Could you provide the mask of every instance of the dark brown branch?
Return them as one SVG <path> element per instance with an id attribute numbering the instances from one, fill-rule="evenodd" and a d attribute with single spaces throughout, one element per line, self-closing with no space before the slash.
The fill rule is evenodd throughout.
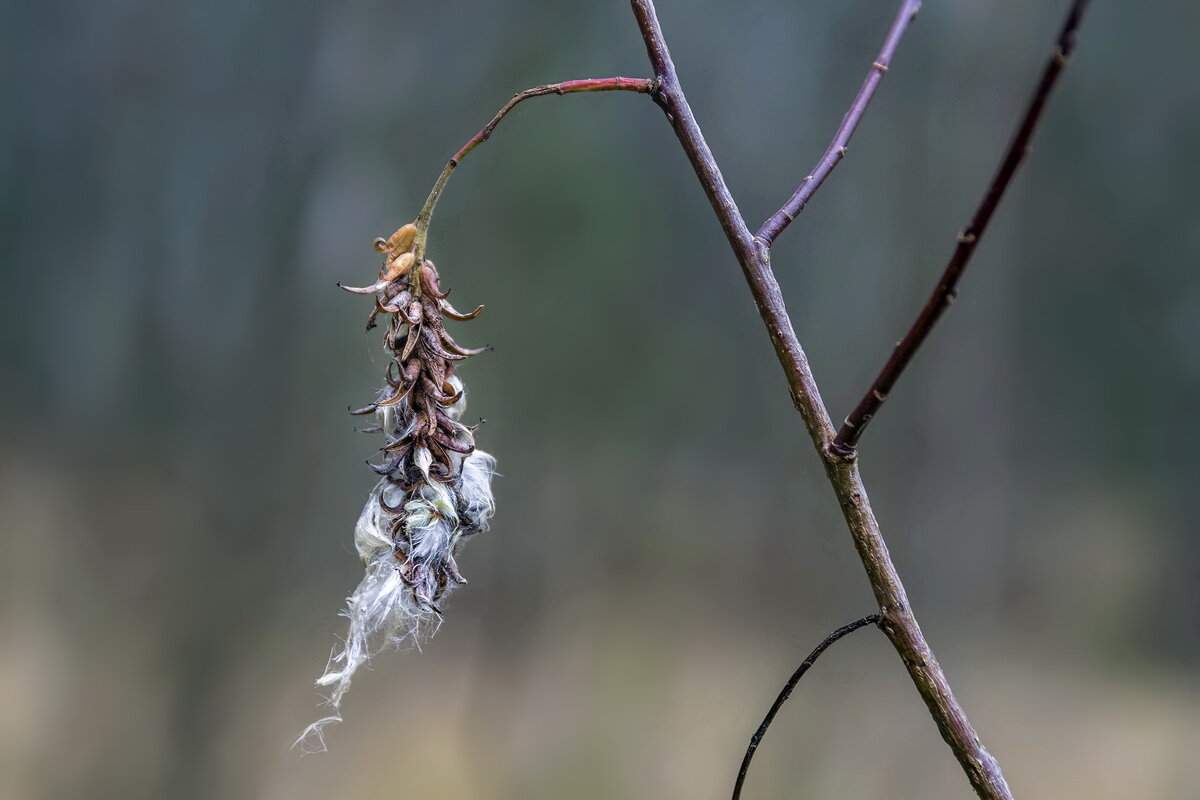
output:
<path id="1" fill-rule="evenodd" d="M 920 0 L 904 0 L 878 56 L 828 148 L 812 172 L 804 179 L 786 204 L 765 221 L 756 236 L 763 244 L 770 246 L 778 235 L 785 229 L 804 208 L 808 201 L 844 157 L 849 142 L 886 72 L 903 35 L 922 7 Z"/>
<path id="2" fill-rule="evenodd" d="M 897 381 L 946 310 L 956 298 L 958 284 L 1002 197 L 1021 163 L 1030 150 L 1030 140 L 1041 118 L 1045 105 L 1075 46 L 1078 27 L 1089 0 L 1074 0 L 1054 49 L 1014 136 L 993 179 L 969 224 L 958 234 L 956 247 L 942 276 L 913 325 L 900 341 L 874 382 L 841 426 L 833 446 L 838 453 L 845 455 L 852 453 L 868 424 L 885 401 Z"/>
<path id="3" fill-rule="evenodd" d="M 657 84 L 651 79 L 633 79 L 621 77 L 596 79 L 581 79 L 536 87 L 517 93 L 499 110 L 495 116 L 448 161 L 427 198 L 415 222 L 416 228 L 415 261 L 420 264 L 424 254 L 428 228 L 435 206 L 452 172 L 466 155 L 479 145 L 488 140 L 499 123 L 517 104 L 529 98 L 553 94 L 561 95 L 570 93 L 608 91 L 626 91 L 642 93 L 651 93 Z"/>
<path id="4" fill-rule="evenodd" d="M 824 465 L 880 609 L 879 625 L 899 654 L 939 730 L 959 762 L 978 796 L 987 800 L 1011 800 L 1011 794 L 995 759 L 986 751 L 954 695 L 913 614 L 862 483 L 856 460 L 838 457 L 830 449 L 835 433 L 804 353 L 796 337 L 769 260 L 769 248 L 751 235 L 695 120 L 680 85 L 651 0 L 632 0 L 632 6 L 659 84 L 654 97 L 665 113 L 706 193 L 739 263 L 787 379 L 790 393 Z"/>
<path id="5" fill-rule="evenodd" d="M 825 650 L 840 639 L 867 625 L 877 624 L 880 618 L 878 614 L 872 614 L 863 617 L 832 632 L 816 647 L 800 665 L 786 683 L 751 739 L 741 764 L 732 795 L 732 800 L 739 800 L 752 759 L 767 730 L 799 681 Z"/>

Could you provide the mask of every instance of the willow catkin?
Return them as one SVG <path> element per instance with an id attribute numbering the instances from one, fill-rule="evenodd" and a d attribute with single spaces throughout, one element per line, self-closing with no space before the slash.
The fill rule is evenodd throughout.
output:
<path id="1" fill-rule="evenodd" d="M 422 259 L 418 266 L 413 250 L 417 228 L 409 223 L 375 245 L 386 257 L 378 282 L 368 287 L 341 287 L 350 292 L 376 295 L 376 305 L 367 323 L 370 329 L 380 313 L 390 315 L 384 342 L 390 354 L 384 385 L 375 401 L 354 414 L 374 415 L 384 440 L 379 463 L 370 466 L 381 477 L 368 498 L 355 529 L 355 547 L 365 566 L 365 576 L 347 600 L 348 635 L 332 655 L 316 685 L 330 688 L 328 703 L 333 713 L 307 727 L 295 743 L 308 750 L 324 748 L 323 727 L 341 721 L 340 704 L 358 667 L 383 648 L 417 640 L 433 631 L 441 621 L 440 601 L 454 585 L 465 583 L 455 557 L 466 538 L 485 529 L 495 507 L 490 486 L 495 460 L 475 447 L 474 428 L 461 422 L 466 402 L 464 385 L 455 373 L 455 364 L 482 351 L 460 347 L 445 329 L 444 319 L 472 320 L 484 307 L 463 314 L 448 303 L 433 262 Z"/>

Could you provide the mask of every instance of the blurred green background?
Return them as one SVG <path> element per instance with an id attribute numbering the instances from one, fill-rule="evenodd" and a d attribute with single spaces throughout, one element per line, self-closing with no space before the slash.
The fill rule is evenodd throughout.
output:
<path id="1" fill-rule="evenodd" d="M 517 89 L 568 78 L 647 75 L 645 53 L 627 4 L 551 2 L 50 2 L 5 4 L 0 14 L 4 125 L 0 124 L 4 287 L 0 294 L 0 687 L 0 796 L 7 798 L 690 798 L 726 796 L 747 739 L 787 674 L 828 630 L 872 610 L 871 595 L 733 258 L 669 127 L 645 96 L 612 94 L 539 99 L 523 104 L 454 176 L 436 217 L 430 249 L 459 307 L 488 304 L 481 319 L 454 328 L 460 342 L 496 347 L 463 367 L 484 448 L 499 457 L 496 524 L 459 559 L 472 584 L 449 599 L 446 625 L 422 650 L 382 656 L 355 683 L 325 755 L 301 757 L 287 745 L 320 711 L 312 684 L 343 624 L 336 613 L 361 572 L 350 546 L 352 525 L 374 478 L 362 463 L 374 449 L 343 410 L 371 398 L 383 365 L 379 336 L 361 332 L 369 302 L 337 292 L 334 282 L 367 283 L 379 267 L 370 242 L 413 217 L 444 161 Z M 978 253 L 959 300 L 863 441 L 864 474 L 909 593 L 954 687 L 1020 797 L 1200 798 L 1193 761 L 1200 743 L 1198 430 L 1190 418 L 1200 400 L 1200 195 L 1195 191 L 1200 102 L 1193 51 L 1200 4 L 1097 2 L 1028 161 Z M 833 416 L 845 415 L 923 300 L 988 178 L 1052 42 L 1067 2 L 926 2 L 839 170 L 775 249 L 774 264 Z M 659 10 L 685 89 L 751 224 L 778 208 L 820 155 L 876 53 L 897 3 L 661 0 Z M 970 790 L 885 640 L 869 630 L 837 646 L 806 679 L 759 752 L 746 797 L 964 798 Z"/>

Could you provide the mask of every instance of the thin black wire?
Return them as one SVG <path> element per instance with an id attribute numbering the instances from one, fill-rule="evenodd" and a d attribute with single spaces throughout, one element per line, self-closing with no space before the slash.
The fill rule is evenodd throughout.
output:
<path id="1" fill-rule="evenodd" d="M 786 701 L 799 681 L 822 653 L 841 638 L 867 625 L 877 624 L 881 618 L 878 614 L 871 614 L 850 623 L 832 632 L 818 645 L 800 665 L 786 683 L 757 730 L 752 737 L 744 757 L 733 789 L 732 800 L 739 800 L 744 783 L 754 754 L 778 712 Z"/>

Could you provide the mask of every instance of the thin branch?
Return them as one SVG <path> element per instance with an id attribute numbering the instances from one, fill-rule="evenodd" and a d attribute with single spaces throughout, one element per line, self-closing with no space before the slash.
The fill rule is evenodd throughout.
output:
<path id="1" fill-rule="evenodd" d="M 630 0 L 659 84 L 653 95 L 669 120 L 709 200 L 739 263 L 786 376 L 792 398 L 821 457 L 881 612 L 879 625 L 899 654 L 940 732 L 960 764 L 977 795 L 985 800 L 1013 800 L 997 761 L 986 751 L 951 689 L 914 616 L 863 486 L 856 459 L 840 457 L 829 448 L 836 433 L 789 318 L 777 280 L 771 269 L 769 248 L 751 235 L 694 118 L 678 80 L 652 0 Z"/>
<path id="2" fill-rule="evenodd" d="M 767 730 L 799 681 L 825 650 L 840 639 L 867 625 L 877 624 L 880 619 L 879 614 L 872 614 L 863 617 L 832 632 L 818 645 L 800 665 L 786 683 L 751 739 L 741 764 L 732 795 L 732 800 L 739 800 L 745 779 L 748 773 L 753 757 Z"/>
<path id="3" fill-rule="evenodd" d="M 632 4 L 658 83 L 653 95 L 672 126 L 703 188 L 742 269 L 786 374 L 793 400 L 803 417 L 814 440 L 823 443 L 831 441 L 835 432 L 829 420 L 805 355 L 789 319 L 779 286 L 768 265 L 770 251 L 754 238 L 728 188 L 692 112 L 681 87 L 651 0 L 632 0 Z"/>
<path id="4" fill-rule="evenodd" d="M 1030 150 L 1030 141 L 1041 118 L 1045 105 L 1075 46 L 1079 24 L 1089 0 L 1075 0 L 1071 6 L 1053 51 L 1000 166 L 969 224 L 958 234 L 956 247 L 942 276 L 913 325 L 896 345 L 892 354 L 873 383 L 840 428 L 833 446 L 838 453 L 845 455 L 852 453 L 868 424 L 888 397 L 894 385 L 944 313 L 956 298 L 958 284 L 1002 197 L 1021 163 Z"/>
<path id="5" fill-rule="evenodd" d="M 765 221 L 755 237 L 769 247 L 778 236 L 804 208 L 808 201 L 846 154 L 848 144 L 889 66 L 902 37 L 921 8 L 921 0 L 904 0 L 880 51 L 850 108 L 845 115 L 829 147 L 812 172 L 804 179 L 786 204 Z"/>
<path id="6" fill-rule="evenodd" d="M 643 93 L 652 93 L 657 83 L 652 79 L 633 79 L 621 77 L 575 80 L 535 87 L 516 94 L 498 111 L 496 115 L 449 160 L 434 185 L 415 222 L 417 230 L 415 249 L 415 259 L 419 264 L 424 253 L 428 227 L 436 204 L 452 172 L 466 155 L 479 145 L 488 140 L 499 123 L 517 104 L 529 98 L 553 94 L 560 95 L 579 92 L 624 91 Z"/>

